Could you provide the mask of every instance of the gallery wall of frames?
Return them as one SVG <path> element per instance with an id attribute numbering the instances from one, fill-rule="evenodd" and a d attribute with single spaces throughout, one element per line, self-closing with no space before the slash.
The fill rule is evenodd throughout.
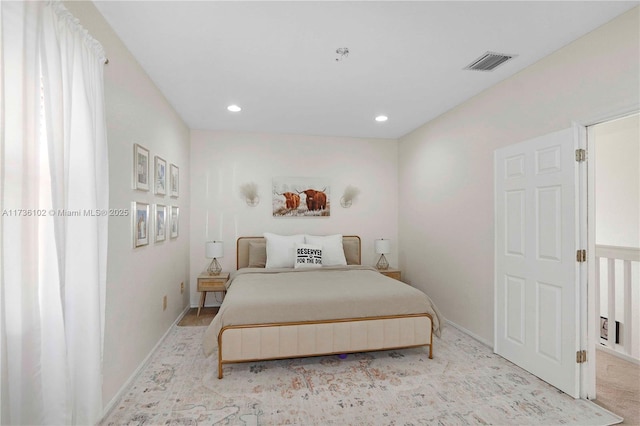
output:
<path id="1" fill-rule="evenodd" d="M 179 237 L 179 207 L 174 205 L 179 197 L 179 167 L 173 163 L 169 163 L 163 158 L 157 155 L 153 156 L 153 164 L 150 163 L 151 155 L 149 150 L 138 144 L 133 145 L 133 168 L 132 172 L 133 188 L 140 191 L 148 191 L 153 190 L 154 195 L 159 198 L 158 202 L 151 204 L 144 202 L 136 201 L 132 202 L 132 232 L 134 248 L 147 245 L 152 241 L 159 243 L 165 241 L 168 236 L 171 240 Z M 163 199 L 169 196 L 169 204 Z"/>

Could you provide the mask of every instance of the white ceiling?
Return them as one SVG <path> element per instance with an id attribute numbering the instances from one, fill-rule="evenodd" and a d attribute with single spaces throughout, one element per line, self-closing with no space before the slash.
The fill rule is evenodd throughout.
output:
<path id="1" fill-rule="evenodd" d="M 315 135 L 398 138 L 587 33 L 640 3 L 611 1 L 454 2 L 430 1 L 285 2 L 203 1 L 95 1 L 96 6 L 190 128 Z M 467 71 L 462 69 L 487 51 L 519 55 L 492 72 Z M 349 56 L 337 62 L 336 48 L 349 47 Z M 238 104 L 244 109 L 239 113 L 231 113 L 225 109 L 230 104 Z M 390 118 L 385 124 L 374 121 L 374 116 L 385 114 Z"/>

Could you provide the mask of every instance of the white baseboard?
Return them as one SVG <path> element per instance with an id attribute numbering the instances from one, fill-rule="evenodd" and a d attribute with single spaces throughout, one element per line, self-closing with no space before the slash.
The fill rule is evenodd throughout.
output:
<path id="1" fill-rule="evenodd" d="M 169 333 L 179 322 L 189 310 L 190 306 L 188 304 L 184 310 L 167 330 L 154 347 L 136 369 L 111 400 L 104 408 L 102 418 L 99 423 L 100 423 L 109 415 L 123 395 L 125 391 L 147 364 L 152 356 L 160 345 L 164 342 Z"/>
<path id="2" fill-rule="evenodd" d="M 596 349 L 607 353 L 613 356 L 617 357 L 626 361 L 640 366 L 640 360 L 626 354 L 618 352 L 606 346 L 600 344 L 596 344 Z"/>
<path id="3" fill-rule="evenodd" d="M 468 335 L 486 346 L 493 350 L 493 344 L 483 338 L 463 327 L 445 318 L 445 322 L 449 325 Z"/>

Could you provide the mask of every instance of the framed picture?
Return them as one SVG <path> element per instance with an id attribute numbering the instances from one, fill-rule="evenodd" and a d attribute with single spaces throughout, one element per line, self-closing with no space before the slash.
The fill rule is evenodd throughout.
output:
<path id="1" fill-rule="evenodd" d="M 600 316 L 600 338 L 608 341 L 609 333 L 609 329 L 608 318 Z M 615 335 L 615 343 L 620 343 L 620 322 L 616 320 Z"/>
<path id="2" fill-rule="evenodd" d="M 273 217 L 330 217 L 330 189 L 329 180 L 325 178 L 287 177 L 277 177 L 273 179 L 272 192 L 273 199 L 272 203 L 273 213 Z"/>
<path id="3" fill-rule="evenodd" d="M 132 207 L 133 215 L 133 222 L 132 226 L 133 230 L 134 247 L 138 247 L 146 245 L 149 243 L 149 203 L 134 202 Z"/>
<path id="4" fill-rule="evenodd" d="M 166 238 L 167 209 L 165 205 L 160 204 L 156 204 L 155 207 L 155 241 L 158 242 L 164 241 Z"/>
<path id="5" fill-rule="evenodd" d="M 170 219 L 170 238 L 177 238 L 179 233 L 179 207 L 175 206 L 171 206 Z"/>
<path id="6" fill-rule="evenodd" d="M 154 167 L 155 183 L 154 190 L 155 194 L 160 195 L 166 195 L 166 161 L 159 156 L 155 156 Z"/>
<path id="7" fill-rule="evenodd" d="M 176 199 L 179 195 L 179 169 L 176 165 L 172 164 L 170 166 L 170 196 L 172 197 L 176 197 Z"/>
<path id="8" fill-rule="evenodd" d="M 134 189 L 149 191 L 149 151 L 145 148 L 138 144 L 134 144 L 133 165 Z"/>

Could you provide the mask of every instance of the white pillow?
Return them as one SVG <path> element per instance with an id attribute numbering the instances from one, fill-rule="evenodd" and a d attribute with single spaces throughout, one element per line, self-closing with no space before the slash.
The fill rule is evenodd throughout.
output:
<path id="1" fill-rule="evenodd" d="M 316 245 L 304 244 L 296 244 L 296 253 L 294 269 L 303 268 L 318 268 L 322 267 L 322 255 L 323 251 L 321 246 Z"/>
<path id="2" fill-rule="evenodd" d="M 266 252 L 267 256 L 265 268 L 293 268 L 295 260 L 295 247 L 296 243 L 304 244 L 304 235 L 283 236 L 270 233 L 263 233 L 266 241 Z"/>
<path id="3" fill-rule="evenodd" d="M 322 236 L 305 235 L 305 243 L 307 244 L 318 245 L 322 247 L 322 262 L 323 266 L 347 265 L 342 240 L 342 234 L 334 234 L 336 235 Z"/>

